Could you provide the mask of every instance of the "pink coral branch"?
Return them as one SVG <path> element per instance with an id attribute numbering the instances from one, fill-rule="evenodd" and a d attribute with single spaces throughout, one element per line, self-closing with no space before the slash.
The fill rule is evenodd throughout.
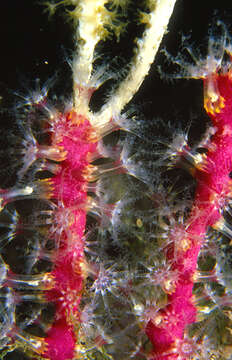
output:
<path id="1" fill-rule="evenodd" d="M 159 360 L 174 360 L 176 359 L 187 360 L 191 354 L 187 352 L 180 355 L 180 344 L 182 341 L 182 349 L 185 343 L 183 339 L 186 327 L 195 321 L 197 310 L 193 302 L 192 291 L 194 283 L 194 275 L 197 267 L 197 263 L 199 252 L 204 242 L 209 227 L 221 229 L 223 225 L 221 211 L 231 195 L 231 184 L 230 173 L 232 169 L 232 89 L 231 69 L 228 73 L 222 74 L 217 73 L 211 74 L 204 80 L 205 86 L 205 108 L 211 118 L 215 131 L 211 141 L 208 145 L 207 152 L 201 164 L 196 170 L 194 175 L 197 182 L 195 197 L 190 215 L 185 225 L 185 228 L 180 230 L 174 229 L 173 245 L 167 251 L 167 258 L 172 261 L 172 271 L 178 270 L 180 274 L 174 291 L 168 295 L 168 304 L 165 309 L 161 310 L 154 321 L 149 323 L 147 327 L 147 333 L 153 344 L 155 349 L 154 359 Z M 212 101 L 208 94 L 209 90 L 209 83 L 213 80 L 218 92 L 214 94 L 216 97 L 216 102 Z M 175 247 L 178 251 L 174 252 Z"/>

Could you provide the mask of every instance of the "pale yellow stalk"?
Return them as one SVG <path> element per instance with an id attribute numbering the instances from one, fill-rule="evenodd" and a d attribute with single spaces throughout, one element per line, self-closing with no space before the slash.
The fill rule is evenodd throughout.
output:
<path id="1" fill-rule="evenodd" d="M 91 87 L 91 77 L 94 58 L 94 51 L 97 44 L 102 38 L 104 33 L 104 25 L 107 19 L 107 13 L 104 5 L 109 0 L 79 0 L 76 8 L 73 13 L 74 18 L 78 18 L 77 37 L 79 45 L 77 49 L 78 55 L 74 58 L 73 65 L 74 96 L 74 103 L 75 109 L 78 113 L 85 114 L 88 112 L 88 96 L 86 93 Z"/>
<path id="2" fill-rule="evenodd" d="M 104 39 L 106 32 L 105 25 L 110 26 L 113 14 L 104 7 L 108 0 L 72 0 L 71 3 L 77 6 L 71 15 L 78 20 L 77 33 L 78 44 L 77 55 L 73 62 L 74 94 L 74 109 L 78 113 L 88 117 L 94 127 L 99 128 L 104 128 L 114 115 L 118 115 L 138 90 L 148 72 L 157 52 L 164 34 L 165 34 L 176 0 L 147 0 L 150 13 L 145 15 L 144 22 L 146 25 L 143 37 L 137 40 L 135 55 L 132 59 L 129 72 L 125 79 L 118 87 L 108 101 L 98 113 L 92 114 L 89 110 L 89 97 L 91 88 L 95 86 L 92 75 L 93 69 L 94 54 L 96 46 L 100 40 Z"/>
<path id="3" fill-rule="evenodd" d="M 119 114 L 125 106 L 132 98 L 139 88 L 149 71 L 150 67 L 153 62 L 160 45 L 162 39 L 167 29 L 168 23 L 172 13 L 176 0 L 150 0 L 150 8 L 153 8 L 146 24 L 147 25 L 142 38 L 137 41 L 137 48 L 136 53 L 132 61 L 132 65 L 129 73 L 124 81 L 119 86 L 115 92 L 109 100 L 96 115 L 92 117 L 92 122 L 94 126 L 99 126 L 103 127 L 112 117 L 115 114 Z"/>

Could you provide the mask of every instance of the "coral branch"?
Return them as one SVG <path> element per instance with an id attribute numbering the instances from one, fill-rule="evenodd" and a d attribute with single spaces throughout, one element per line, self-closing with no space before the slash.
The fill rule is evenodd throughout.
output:
<path id="1" fill-rule="evenodd" d="M 144 20 L 146 27 L 142 38 L 138 39 L 136 43 L 137 47 L 134 58 L 133 57 L 130 71 L 126 78 L 119 86 L 107 103 L 95 117 L 93 120 L 93 125 L 97 122 L 105 122 L 109 121 L 114 113 L 121 112 L 125 106 L 132 98 L 139 88 L 148 72 L 157 52 L 162 39 L 167 29 L 168 23 L 174 7 L 176 0 L 164 0 L 160 1 L 156 0 L 152 0 L 148 2 L 150 13 L 146 15 Z"/>
<path id="2" fill-rule="evenodd" d="M 184 340 L 184 332 L 188 325 L 196 321 L 197 309 L 193 301 L 192 293 L 199 254 L 201 248 L 205 240 L 209 227 L 223 231 L 224 221 L 222 215 L 223 210 L 231 196 L 231 183 L 230 174 L 232 170 L 232 105 L 231 101 L 232 97 L 232 92 L 231 69 L 224 71 L 223 67 L 221 68 L 213 68 L 208 67 L 204 80 L 205 102 L 205 108 L 212 121 L 215 131 L 210 142 L 207 145 L 207 153 L 199 166 L 193 174 L 197 182 L 195 197 L 190 215 L 185 224 L 185 230 L 177 227 L 173 231 L 173 245 L 167 249 L 167 258 L 172 261 L 172 270 L 176 271 L 180 274 L 174 291 L 168 297 L 168 305 L 158 313 L 156 318 L 147 327 L 147 333 L 155 347 L 155 355 L 154 359 L 163 360 L 188 359 L 194 355 L 193 349 L 186 348 L 186 354 L 183 349 L 186 344 Z M 178 355 L 182 347 L 182 355 Z M 211 86 L 213 81 L 214 87 Z"/>

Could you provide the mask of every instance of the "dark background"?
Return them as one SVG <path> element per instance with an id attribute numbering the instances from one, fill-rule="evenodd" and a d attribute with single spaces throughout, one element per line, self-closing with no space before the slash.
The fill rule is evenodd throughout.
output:
<path id="1" fill-rule="evenodd" d="M 15 92 L 29 92 L 33 87 L 33 80 L 40 78 L 42 84 L 58 72 L 59 84 L 57 88 L 57 98 L 61 95 L 70 96 L 71 88 L 71 72 L 67 62 L 73 54 L 73 31 L 71 25 L 63 15 L 64 11 L 60 10 L 57 15 L 49 20 L 44 8 L 39 1 L 31 0 L 2 0 L 0 6 L 0 92 L 2 107 L 7 107 L 7 99 Z M 198 116 L 199 106 L 202 107 L 202 85 L 200 81 L 177 80 L 171 83 L 167 79 L 161 80 L 157 70 L 157 65 L 162 65 L 164 58 L 161 54 L 157 59 L 134 102 L 138 104 L 144 104 L 146 115 L 150 117 L 167 117 L 174 122 L 173 117 L 183 119 Z M 191 35 L 190 44 L 197 48 L 200 44 L 203 49 L 207 42 L 207 35 L 209 30 L 215 23 L 217 19 L 222 19 L 229 28 L 232 18 L 232 2 L 227 0 L 214 1 L 200 0 L 178 0 L 169 27 L 169 32 L 164 38 L 161 48 L 165 45 L 171 54 L 176 55 L 181 46 L 181 35 Z M 106 43 L 104 49 L 108 59 L 117 56 L 118 60 L 114 66 L 118 72 L 127 62 L 132 53 L 134 35 L 138 29 L 132 26 L 128 30 L 119 43 L 113 40 Z M 131 8 L 142 2 L 134 0 Z M 164 73 L 167 69 L 161 66 Z"/>

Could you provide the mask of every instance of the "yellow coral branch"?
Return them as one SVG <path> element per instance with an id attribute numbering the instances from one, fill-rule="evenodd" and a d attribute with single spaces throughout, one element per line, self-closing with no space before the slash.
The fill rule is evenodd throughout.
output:
<path id="1" fill-rule="evenodd" d="M 148 72 L 157 52 L 163 36 L 165 34 L 169 20 L 173 10 L 176 0 L 151 0 L 148 1 L 151 12 L 146 18 L 146 28 L 142 38 L 137 40 L 137 46 L 136 53 L 132 61 L 132 65 L 129 73 L 124 81 L 120 85 L 109 101 L 102 108 L 99 112 L 92 117 L 92 126 L 104 126 L 112 117 L 114 113 L 120 113 L 124 107 L 131 99 L 138 90 Z"/>
<path id="2" fill-rule="evenodd" d="M 78 4 L 72 14 L 72 16 L 78 20 L 77 37 L 79 45 L 78 48 L 78 56 L 76 56 L 73 62 L 74 98 L 74 109 L 80 113 L 84 113 L 88 112 L 88 103 L 86 95 L 83 91 L 83 87 L 87 89 L 91 86 L 90 81 L 94 56 L 95 45 L 102 39 L 104 38 L 105 32 L 104 26 L 107 20 L 107 10 L 104 5 L 109 1 L 107 0 L 78 0 Z"/>

